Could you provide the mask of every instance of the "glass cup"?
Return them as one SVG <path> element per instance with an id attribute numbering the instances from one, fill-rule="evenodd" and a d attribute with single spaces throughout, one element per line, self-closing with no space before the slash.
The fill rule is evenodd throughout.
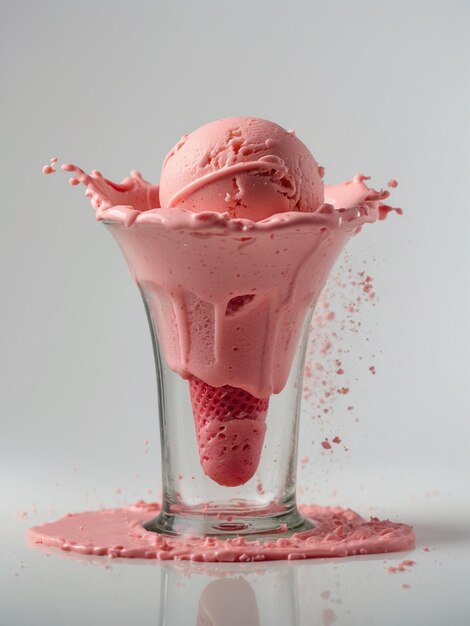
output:
<path id="1" fill-rule="evenodd" d="M 296 479 L 298 432 L 304 363 L 310 320 L 316 302 L 334 262 L 352 233 L 352 229 L 329 229 L 319 224 L 280 220 L 272 227 L 252 227 L 248 230 L 231 229 L 222 221 L 206 225 L 202 214 L 194 231 L 159 221 L 129 226 L 108 219 L 105 223 L 119 244 L 142 295 L 149 322 L 154 350 L 157 377 L 162 469 L 162 508 L 158 516 L 144 524 L 146 529 L 164 534 L 252 538 L 281 537 L 312 528 L 314 523 L 300 515 L 296 503 Z M 221 480 L 212 468 L 220 461 L 210 457 L 201 439 L 191 386 L 193 380 L 209 385 L 219 395 L 241 387 L 251 400 L 259 399 L 264 409 L 249 423 L 240 411 L 230 424 L 218 418 L 203 427 L 210 431 L 207 447 L 226 457 L 244 473 L 243 479 Z"/>

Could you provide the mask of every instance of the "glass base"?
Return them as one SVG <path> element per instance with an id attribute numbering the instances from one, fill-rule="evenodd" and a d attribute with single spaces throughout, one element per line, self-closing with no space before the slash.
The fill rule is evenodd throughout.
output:
<path id="1" fill-rule="evenodd" d="M 273 505 L 263 510 L 249 507 L 238 501 L 233 501 L 233 507 L 228 508 L 225 504 L 223 510 L 215 505 L 210 505 L 198 510 L 190 509 L 182 510 L 181 505 L 174 505 L 167 510 L 162 510 L 158 516 L 144 523 L 144 528 L 149 531 L 171 535 L 183 535 L 212 536 L 221 539 L 228 539 L 242 536 L 248 540 L 288 537 L 295 533 L 306 531 L 315 527 L 314 523 L 300 514 L 295 504 L 288 507 L 284 505 Z"/>

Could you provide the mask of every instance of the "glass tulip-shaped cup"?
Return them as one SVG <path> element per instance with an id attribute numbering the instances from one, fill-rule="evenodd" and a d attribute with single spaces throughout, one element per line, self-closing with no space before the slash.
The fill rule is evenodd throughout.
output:
<path id="1" fill-rule="evenodd" d="M 101 207 L 97 213 L 119 243 L 142 295 L 149 320 L 156 364 L 162 459 L 162 506 L 159 515 L 145 524 L 146 529 L 166 534 L 262 537 L 280 537 L 311 528 L 313 523 L 300 515 L 296 505 L 296 476 L 298 429 L 304 360 L 311 314 L 333 264 L 346 243 L 363 223 L 377 220 L 380 204 L 361 179 L 349 183 L 348 193 L 355 190 L 353 207 L 342 209 L 326 203 L 317 212 L 280 214 L 259 222 L 229 219 L 228 215 L 212 213 L 192 213 L 179 209 L 136 209 L 135 205 Z"/>

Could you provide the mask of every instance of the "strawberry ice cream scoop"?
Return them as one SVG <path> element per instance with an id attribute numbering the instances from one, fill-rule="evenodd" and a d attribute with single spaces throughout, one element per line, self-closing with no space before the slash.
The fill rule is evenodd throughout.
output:
<path id="1" fill-rule="evenodd" d="M 275 214 L 289 211 L 312 212 L 317 210 L 324 200 L 322 170 L 306 147 L 293 133 L 271 122 L 251 117 L 236 117 L 212 122 L 183 137 L 165 158 L 161 172 L 160 199 L 162 207 L 180 207 L 197 213 L 210 211 L 228 214 L 232 217 L 260 221 Z M 223 486 L 238 486 L 247 482 L 255 473 L 260 460 L 266 427 L 265 421 L 270 398 L 258 398 L 244 390 L 228 385 L 214 387 L 193 375 L 190 379 L 190 390 L 201 464 L 205 474 Z M 249 294 L 230 300 L 226 314 L 230 315 L 245 305 Z"/>
<path id="2" fill-rule="evenodd" d="M 212 122 L 183 137 L 165 158 L 161 172 L 160 191 L 161 207 L 181 207 L 195 212 L 214 211 L 222 213 L 227 212 L 230 216 L 259 221 L 278 213 L 289 211 L 314 212 L 323 202 L 322 170 L 307 148 L 295 135 L 294 131 L 287 131 L 275 123 L 251 117 L 234 117 Z"/>

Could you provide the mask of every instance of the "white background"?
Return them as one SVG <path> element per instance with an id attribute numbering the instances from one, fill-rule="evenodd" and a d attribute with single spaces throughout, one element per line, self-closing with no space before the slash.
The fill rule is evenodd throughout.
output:
<path id="1" fill-rule="evenodd" d="M 40 168 L 54 155 L 119 180 L 135 167 L 147 178 L 158 181 L 161 159 L 182 134 L 214 119 L 234 115 L 259 115 L 294 129 L 326 169 L 329 184 L 343 180 L 362 170 L 378 188 L 393 177 L 401 181 L 392 198 L 406 213 L 364 230 L 350 245 L 350 266 L 371 273 L 381 302 L 363 308 L 362 330 L 352 338 L 348 373 L 357 422 L 347 416 L 341 403 L 329 420 L 315 421 L 304 406 L 300 454 L 311 460 L 298 474 L 304 500 L 351 506 L 365 515 L 375 514 L 417 525 L 416 567 L 392 577 L 385 569 L 403 556 L 276 566 L 263 573 L 238 569 L 255 590 L 259 607 L 267 605 L 277 576 L 290 576 L 293 624 L 325 623 L 328 608 L 334 610 L 337 624 L 467 624 L 470 618 L 465 556 L 469 543 L 469 242 L 467 188 L 469 176 L 469 10 L 466 1 L 309 1 L 85 2 L 18 2 L 3 5 L 0 28 L 1 66 L 1 353 L 0 516 L 1 616 L 4 624 L 195 624 L 199 593 L 215 572 L 194 572 L 191 579 L 159 565 L 115 564 L 109 568 L 32 551 L 23 540 L 26 528 L 69 511 L 159 497 L 159 463 L 155 386 L 150 340 L 141 301 L 114 241 L 96 221 L 81 191 L 68 187 L 66 176 L 42 177 Z M 338 434 L 349 450 L 322 451 L 320 440 Z M 171 592 L 184 587 L 182 601 L 175 604 Z M 160 581 L 167 581 L 169 592 L 160 596 Z M 319 594 L 331 588 L 328 602 Z"/>

